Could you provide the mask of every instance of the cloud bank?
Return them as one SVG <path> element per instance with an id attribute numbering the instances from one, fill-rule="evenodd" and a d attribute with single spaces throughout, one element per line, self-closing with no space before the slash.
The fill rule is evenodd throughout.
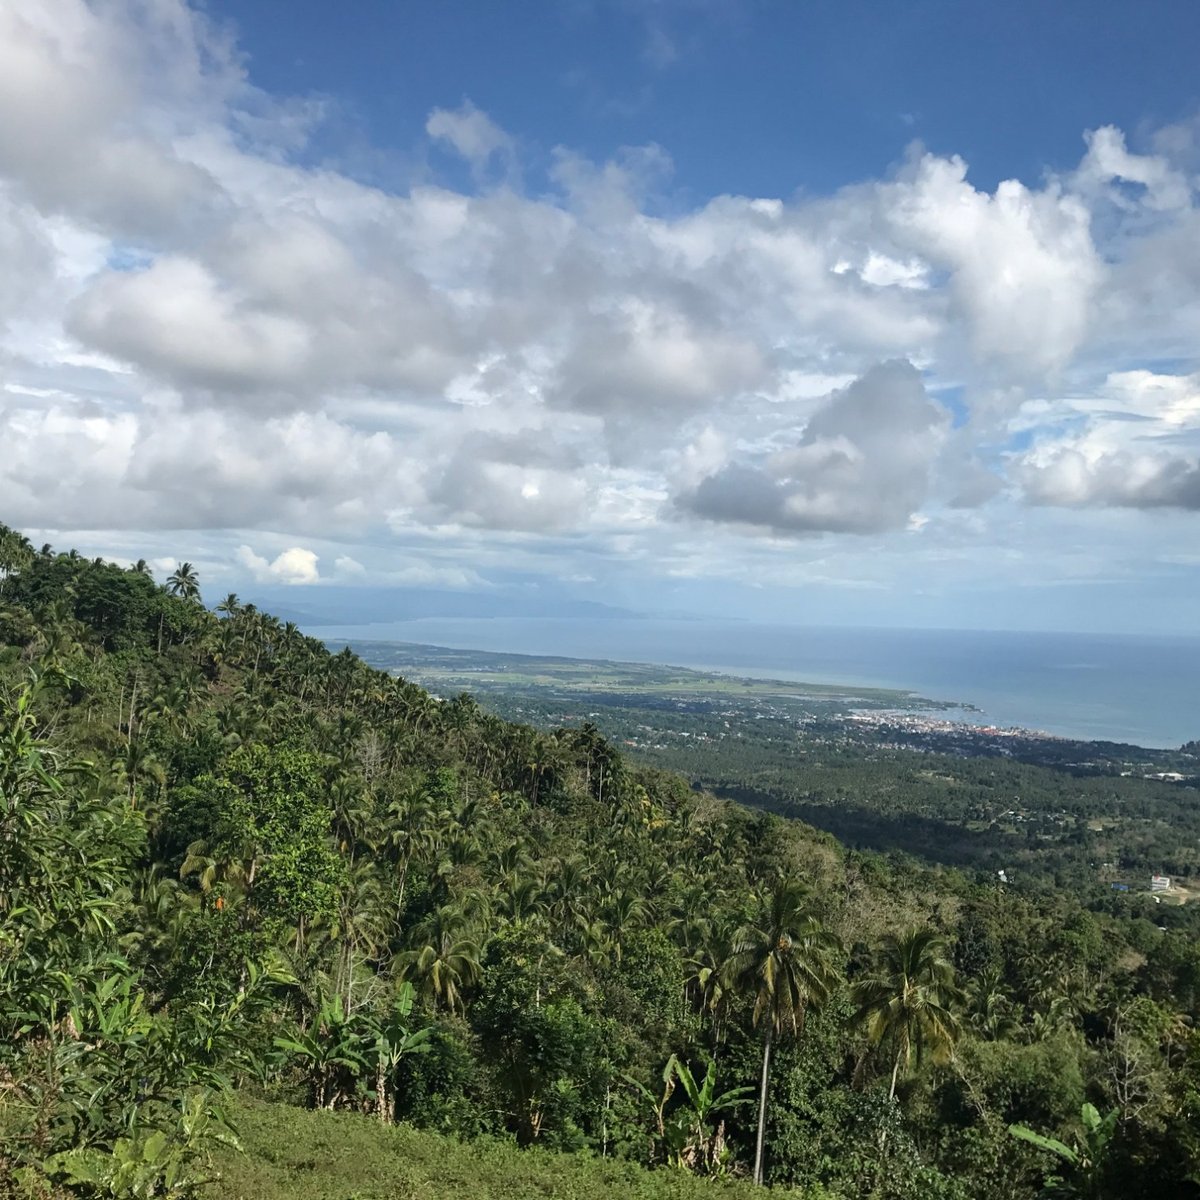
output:
<path id="1" fill-rule="evenodd" d="M 255 577 L 303 585 L 319 581 L 315 538 L 345 545 L 341 577 L 371 577 L 355 546 L 369 535 L 406 548 L 437 546 L 439 577 L 479 578 L 492 551 L 590 579 L 600 558 L 685 577 L 714 569 L 714 558 L 748 564 L 770 542 L 1001 537 L 1014 512 L 1200 509 L 1200 220 L 1192 127 L 1163 131 L 1139 151 L 1110 126 L 1081 132 L 1081 160 L 1035 184 L 1010 179 L 989 192 L 972 185 L 967 162 L 914 147 L 894 173 L 819 197 L 717 196 L 689 207 L 673 196 L 667 150 L 628 147 L 597 163 L 559 147 L 544 179 L 521 161 L 521 142 L 469 101 L 428 114 L 428 144 L 465 162 L 474 186 L 456 190 L 425 171 L 406 188 L 385 191 L 310 155 L 322 105 L 258 91 L 229 36 L 179 0 L 143 4 L 48 0 L 37 5 L 0 3 L 0 516 L 37 529 L 229 533 L 228 564 Z M 275 538 L 270 556 L 249 547 L 253 529 Z"/>

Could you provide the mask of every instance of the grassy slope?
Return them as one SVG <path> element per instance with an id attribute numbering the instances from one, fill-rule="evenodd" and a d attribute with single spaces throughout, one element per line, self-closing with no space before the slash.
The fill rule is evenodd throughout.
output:
<path id="1" fill-rule="evenodd" d="M 763 1193 L 746 1182 L 721 1182 L 699 1179 L 673 1169 L 650 1171 L 631 1165 L 576 1155 L 520 1150 L 508 1143 L 483 1141 L 468 1144 L 404 1126 L 387 1129 L 357 1114 L 314 1112 L 278 1105 L 242 1101 L 232 1113 L 246 1154 L 225 1153 L 217 1162 L 221 1178 L 206 1189 L 206 1200 L 444 1200 L 454 1197 L 475 1200 L 615 1200 L 748 1200 Z M 799 1196 L 800 1192 L 777 1188 L 771 1194 Z"/>

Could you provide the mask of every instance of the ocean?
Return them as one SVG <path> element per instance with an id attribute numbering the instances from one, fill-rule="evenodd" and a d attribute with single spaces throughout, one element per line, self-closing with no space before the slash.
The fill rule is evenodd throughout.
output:
<path id="1" fill-rule="evenodd" d="M 1072 738 L 1110 740 L 1163 748 L 1200 738 L 1200 638 L 1045 633 L 795 627 L 698 620 L 625 619 L 424 618 L 416 620 L 348 626 L 311 626 L 305 632 L 327 639 L 419 642 L 463 649 L 658 663 L 770 678 L 903 689 L 931 699 L 976 706 L 981 712 L 964 716 L 979 723 L 1024 727 Z"/>

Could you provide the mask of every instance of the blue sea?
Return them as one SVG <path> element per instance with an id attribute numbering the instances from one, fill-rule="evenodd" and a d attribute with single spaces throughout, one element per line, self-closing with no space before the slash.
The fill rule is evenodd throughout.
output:
<path id="1" fill-rule="evenodd" d="M 1021 726 L 1073 738 L 1113 740 L 1151 747 L 1174 747 L 1200 737 L 1200 638 L 1043 633 L 795 627 L 694 620 L 623 619 L 428 618 L 408 621 L 349 626 L 312 626 L 306 632 L 328 639 L 420 642 L 454 648 L 667 664 L 767 678 L 904 689 L 928 698 L 978 707 L 970 719 L 989 724 Z"/>

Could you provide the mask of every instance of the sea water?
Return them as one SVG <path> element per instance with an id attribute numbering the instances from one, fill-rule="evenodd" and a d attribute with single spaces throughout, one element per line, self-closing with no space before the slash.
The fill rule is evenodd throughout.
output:
<path id="1" fill-rule="evenodd" d="M 1025 727 L 1073 738 L 1111 740 L 1155 747 L 1172 747 L 1200 737 L 1200 638 L 947 630 L 820 628 L 693 620 L 648 620 L 428 618 L 382 624 L 310 628 L 306 632 L 328 639 L 420 642 L 462 649 L 668 664 L 767 678 L 904 689 L 930 699 L 973 706 L 981 711 L 966 716 L 978 723 Z"/>

